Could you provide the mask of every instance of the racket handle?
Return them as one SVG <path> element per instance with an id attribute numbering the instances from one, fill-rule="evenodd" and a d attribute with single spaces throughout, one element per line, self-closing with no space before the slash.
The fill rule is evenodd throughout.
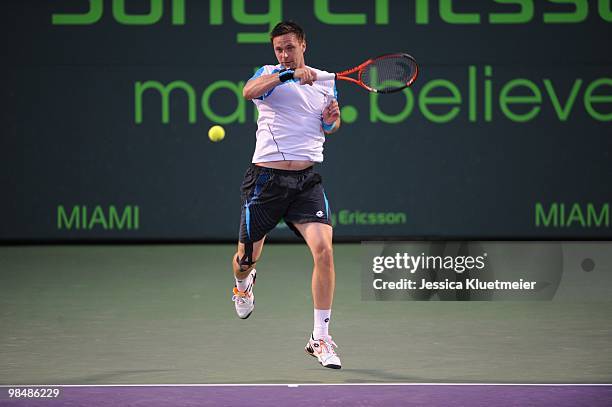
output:
<path id="1" fill-rule="evenodd" d="M 324 71 L 322 71 L 317 73 L 317 81 L 325 81 L 334 80 L 336 79 L 336 75 L 337 74 Z"/>

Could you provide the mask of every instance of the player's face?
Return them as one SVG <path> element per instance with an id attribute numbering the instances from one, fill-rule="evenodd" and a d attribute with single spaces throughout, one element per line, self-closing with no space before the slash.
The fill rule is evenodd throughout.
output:
<path id="1" fill-rule="evenodd" d="M 273 46 L 278 62 L 288 69 L 296 69 L 304 66 L 304 54 L 306 47 L 305 41 L 299 41 L 295 34 L 291 33 L 278 36 L 273 39 Z"/>

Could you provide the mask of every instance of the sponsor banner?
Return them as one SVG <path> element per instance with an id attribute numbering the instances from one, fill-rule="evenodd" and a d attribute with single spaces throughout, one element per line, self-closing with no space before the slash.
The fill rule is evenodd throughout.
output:
<path id="1" fill-rule="evenodd" d="M 376 0 L 147 0 L 137 1 L 95 0 L 7 1 L 1 4 L 3 15 L 12 16 L 0 28 L 7 39 L 0 69 L 2 80 L 0 154 L 0 182 L 2 186 L 0 241 L 109 240 L 236 240 L 240 216 L 239 186 L 255 148 L 257 112 L 253 103 L 241 96 L 245 84 L 259 66 L 277 63 L 267 33 L 281 19 L 296 19 L 307 32 L 306 64 L 330 71 L 344 70 L 370 57 L 389 52 L 408 52 L 419 62 L 419 77 L 412 87 L 391 95 L 370 94 L 349 83 L 337 83 L 342 129 L 326 138 L 323 161 L 316 169 L 322 174 L 336 240 L 429 238 L 447 239 L 611 239 L 612 165 L 612 54 L 607 51 L 612 32 L 612 0 L 522 0 L 518 1 L 426 0 L 402 1 Z M 225 127 L 225 139 L 214 144 L 206 135 L 214 124 Z M 294 236 L 282 222 L 269 238 L 289 241 Z"/>

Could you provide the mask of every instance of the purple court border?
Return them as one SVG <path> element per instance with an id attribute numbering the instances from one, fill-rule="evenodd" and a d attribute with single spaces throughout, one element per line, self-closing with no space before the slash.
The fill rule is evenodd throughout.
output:
<path id="1" fill-rule="evenodd" d="M 150 407 L 183 406 L 234 406 L 238 405 L 259 406 L 417 406 L 468 406 L 472 407 L 497 406 L 540 406 L 573 407 L 577 406 L 604 407 L 612 406 L 612 385 L 583 384 L 511 384 L 405 384 L 305 384 L 283 385 L 147 385 L 62 386 L 58 385 L 40 386 L 0 386 L 0 406 L 54 407 L 59 406 L 145 406 Z M 29 388 L 59 388 L 62 394 L 57 398 L 33 399 L 10 399 L 7 392 L 11 388 Z"/>

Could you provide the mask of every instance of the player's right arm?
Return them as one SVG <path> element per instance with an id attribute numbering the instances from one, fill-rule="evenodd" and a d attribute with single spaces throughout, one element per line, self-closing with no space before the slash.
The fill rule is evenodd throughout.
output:
<path id="1" fill-rule="evenodd" d="M 295 79 L 299 80 L 300 84 L 303 85 L 307 84 L 310 85 L 317 79 L 316 72 L 309 68 L 299 68 L 294 71 L 292 70 L 277 73 L 267 74 L 263 74 L 249 80 L 245 85 L 243 89 L 243 97 L 248 100 L 258 98 L 267 93 L 282 82 L 281 76 L 285 74 L 284 80 Z M 289 78 L 285 75 L 290 74 Z"/>
<path id="2" fill-rule="evenodd" d="M 266 74 L 258 76 L 257 78 L 251 79 L 246 83 L 243 89 L 243 97 L 248 100 L 251 100 L 260 97 L 281 83 L 278 73 L 274 73 L 272 74 Z"/>

